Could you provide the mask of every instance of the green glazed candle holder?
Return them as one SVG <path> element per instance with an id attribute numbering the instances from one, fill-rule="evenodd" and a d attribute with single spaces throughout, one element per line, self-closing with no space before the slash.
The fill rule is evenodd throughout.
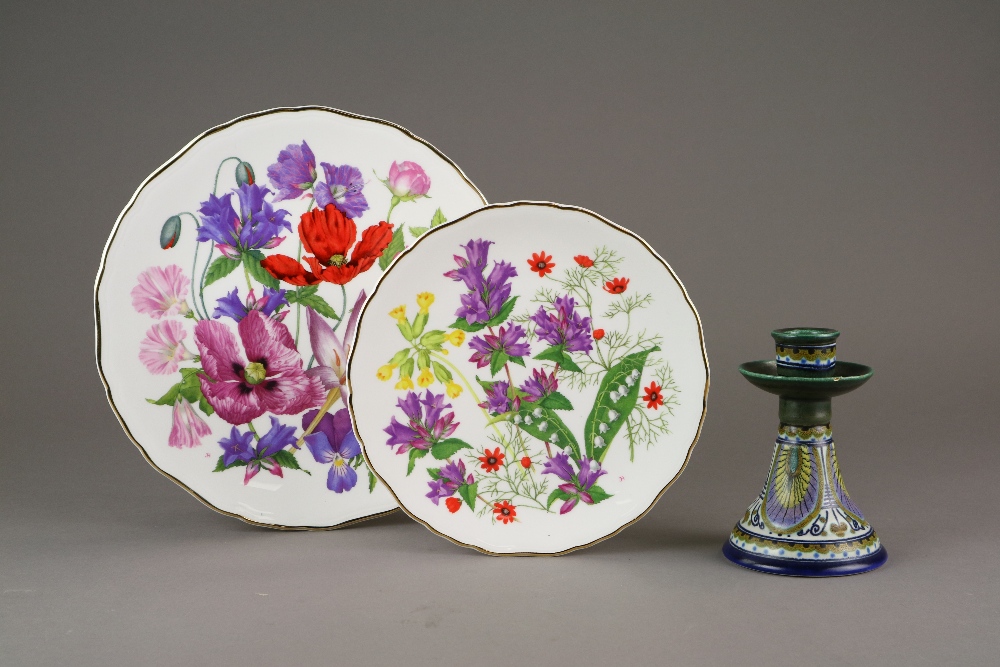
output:
<path id="1" fill-rule="evenodd" d="M 838 331 L 819 328 L 776 329 L 771 334 L 775 341 L 775 360 L 746 362 L 738 370 L 754 386 L 779 396 L 779 428 L 767 481 L 760 494 L 733 529 L 722 551 L 729 560 L 746 568 L 774 574 L 815 577 L 842 576 L 870 571 L 886 563 L 887 553 L 880 540 L 844 487 L 831 430 L 832 398 L 857 389 L 873 376 L 873 368 L 860 364 L 838 361 L 836 351 Z"/>

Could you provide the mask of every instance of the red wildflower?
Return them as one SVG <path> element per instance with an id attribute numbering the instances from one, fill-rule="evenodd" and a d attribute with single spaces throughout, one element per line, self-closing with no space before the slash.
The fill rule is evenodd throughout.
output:
<path id="1" fill-rule="evenodd" d="M 593 330 L 593 338 L 596 340 L 600 340 L 604 337 L 605 333 L 604 329 L 599 328 Z"/>
<path id="2" fill-rule="evenodd" d="M 494 472 L 500 469 L 504 459 L 504 454 L 500 452 L 500 448 L 498 447 L 492 452 L 488 449 L 484 449 L 484 456 L 478 457 L 482 463 L 481 468 L 488 472 Z"/>
<path id="3" fill-rule="evenodd" d="M 524 469 L 530 469 L 532 462 L 530 456 L 525 456 L 521 458 L 520 463 Z"/>
<path id="4" fill-rule="evenodd" d="M 462 504 L 461 500 L 455 497 L 448 497 L 445 502 L 447 509 L 452 513 L 456 513 L 460 509 Z"/>
<path id="5" fill-rule="evenodd" d="M 516 506 L 505 500 L 498 503 L 494 503 L 494 508 L 495 518 L 505 524 L 515 521 L 516 513 Z"/>
<path id="6" fill-rule="evenodd" d="M 552 271 L 556 264 L 552 262 L 552 255 L 546 255 L 544 250 L 539 253 L 533 253 L 531 259 L 527 261 L 532 271 L 538 273 L 539 277 L 543 277 Z"/>
<path id="7" fill-rule="evenodd" d="M 607 281 L 604 286 L 604 290 L 612 294 L 620 294 L 625 292 L 630 281 L 628 278 L 616 277 L 611 281 Z"/>
<path id="8" fill-rule="evenodd" d="M 332 203 L 321 209 L 314 209 L 302 215 L 298 230 L 304 249 L 312 255 L 302 258 L 311 270 L 307 270 L 298 261 L 286 255 L 276 254 L 265 258 L 261 264 L 272 276 L 289 284 L 301 286 L 318 284 L 322 281 L 343 285 L 371 267 L 391 242 L 393 225 L 383 221 L 364 230 L 356 246 L 357 228 L 353 220 L 344 216 Z M 347 253 L 354 247 L 349 260 Z"/>
<path id="9" fill-rule="evenodd" d="M 578 255 L 573 258 L 578 264 L 580 266 L 586 268 L 592 267 L 594 263 L 592 259 L 585 255 Z"/>
<path id="10" fill-rule="evenodd" d="M 647 409 L 658 409 L 658 407 L 663 404 L 663 397 L 661 393 L 660 394 L 662 387 L 653 380 L 650 385 L 644 389 L 645 393 L 644 399 L 647 403 Z"/>

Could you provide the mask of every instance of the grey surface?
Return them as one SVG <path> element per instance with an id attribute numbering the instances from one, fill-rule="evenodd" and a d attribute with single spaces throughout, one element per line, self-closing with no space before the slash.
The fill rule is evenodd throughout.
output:
<path id="1" fill-rule="evenodd" d="M 249 3 L 92 3 L 102 8 L 4 2 L 0 24 L 3 370 L 0 376 L 0 665 L 473 664 L 997 664 L 1000 601 L 996 425 L 997 386 L 1000 11 L 996 2 L 809 4 L 496 6 Z M 210 511 L 147 465 L 119 428 L 104 398 L 93 361 L 92 283 L 111 224 L 143 178 L 199 132 L 245 112 L 296 104 L 322 104 L 393 120 L 432 142 L 462 166 L 490 201 L 546 199 L 589 207 L 642 234 L 674 266 L 701 312 L 713 371 L 708 422 L 685 475 L 645 519 L 613 540 L 563 558 L 496 559 L 455 547 L 399 514 L 337 532 L 288 534 L 250 527 Z M 877 375 L 864 389 L 835 403 L 835 429 L 847 485 L 889 548 L 890 564 L 875 573 L 839 580 L 797 580 L 750 573 L 725 562 L 719 547 L 764 480 L 776 418 L 775 399 L 749 386 L 736 372 L 738 362 L 768 355 L 770 328 L 802 324 L 841 328 L 841 358 L 872 364 Z"/>

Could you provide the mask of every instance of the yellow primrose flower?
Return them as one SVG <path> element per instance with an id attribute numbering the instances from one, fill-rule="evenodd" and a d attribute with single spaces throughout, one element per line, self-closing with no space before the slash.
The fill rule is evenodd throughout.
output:
<path id="1" fill-rule="evenodd" d="M 393 372 L 396 367 L 396 364 L 386 364 L 377 369 L 376 376 L 379 380 L 384 381 L 391 379 Z"/>
<path id="2" fill-rule="evenodd" d="M 395 389 L 400 390 L 411 390 L 415 387 L 411 378 L 407 376 L 408 377 L 403 377 L 395 384 Z"/>
<path id="3" fill-rule="evenodd" d="M 456 347 L 461 346 L 464 341 L 465 337 L 465 332 L 457 329 L 453 331 L 447 335 L 447 340 Z"/>
<path id="4" fill-rule="evenodd" d="M 462 392 L 462 387 L 453 381 L 449 381 L 446 385 L 445 389 L 448 396 L 453 399 L 458 397 Z"/>
<path id="5" fill-rule="evenodd" d="M 434 294 L 427 292 L 418 293 L 416 299 L 421 314 L 427 314 L 430 306 L 432 305 L 435 299 Z"/>
<path id="6" fill-rule="evenodd" d="M 420 387 L 425 388 L 432 384 L 434 382 L 434 378 L 429 368 L 424 368 L 418 376 L 417 383 Z"/>
<path id="7" fill-rule="evenodd" d="M 402 323 L 406 321 L 406 305 L 400 305 L 393 309 L 389 312 L 389 316 L 398 321 L 398 323 Z"/>

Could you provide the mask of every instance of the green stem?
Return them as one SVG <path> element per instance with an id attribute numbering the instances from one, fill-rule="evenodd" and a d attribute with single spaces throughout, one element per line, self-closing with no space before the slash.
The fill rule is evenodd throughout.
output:
<path id="1" fill-rule="evenodd" d="M 298 346 L 300 330 L 301 312 L 301 304 L 297 298 L 296 301 L 296 317 L 295 334 L 294 341 L 297 349 Z M 302 247 L 304 247 L 300 238 L 298 245 L 297 258 L 298 263 L 301 263 Z M 297 297 L 299 296 L 301 288 L 297 286 L 295 290 Z"/>
<path id="2" fill-rule="evenodd" d="M 385 222 L 390 222 L 391 213 L 394 209 L 400 202 L 399 197 L 393 196 L 391 201 L 390 206 L 385 219 Z"/>
<path id="3" fill-rule="evenodd" d="M 260 437 L 255 427 L 252 422 L 247 422 L 247 425 L 249 429 L 253 434 L 255 438 L 259 441 Z"/>
<path id="4" fill-rule="evenodd" d="M 246 260 L 245 257 L 242 263 L 248 288 L 248 292 L 253 289 L 252 286 L 249 271 L 246 264 Z"/>
<path id="5" fill-rule="evenodd" d="M 337 321 L 332 328 L 335 333 L 338 328 L 343 321 L 346 314 L 347 304 L 347 294 L 345 285 L 340 285 L 342 293 L 342 308 L 341 312 L 340 317 Z M 344 341 L 345 346 L 350 344 L 350 341 Z"/>
<path id="6" fill-rule="evenodd" d="M 239 157 L 235 157 L 231 156 L 224 159 L 220 162 L 215 178 L 213 189 L 213 195 L 217 195 L 217 190 L 219 177 L 221 173 L 221 169 L 223 165 L 227 162 L 231 160 L 242 161 Z"/>
<path id="7" fill-rule="evenodd" d="M 196 315 L 202 319 L 208 319 L 207 310 L 199 307 L 198 299 L 195 296 L 194 290 L 192 289 L 192 302 L 194 306 L 194 311 Z M 198 255 L 200 248 L 200 242 L 195 238 L 195 250 L 192 265 L 192 288 L 196 278 L 196 271 Z M 186 215 L 192 218 L 196 226 L 196 230 L 200 228 L 200 222 L 196 216 L 189 212 L 183 212 L 178 215 Z"/>

